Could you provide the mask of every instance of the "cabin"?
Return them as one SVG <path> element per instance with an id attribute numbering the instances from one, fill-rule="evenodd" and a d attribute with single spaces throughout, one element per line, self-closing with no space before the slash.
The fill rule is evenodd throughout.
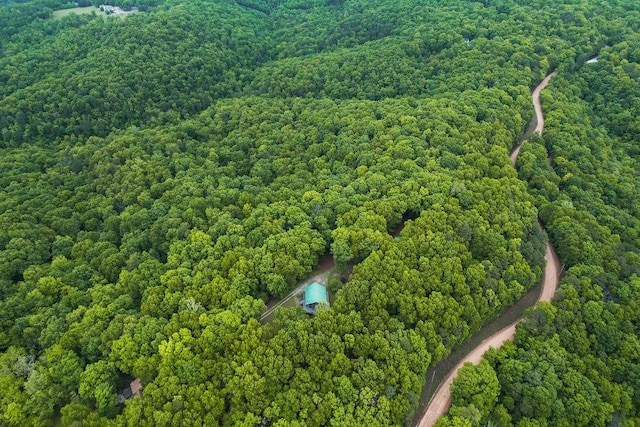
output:
<path id="1" fill-rule="evenodd" d="M 301 304 L 307 314 L 314 315 L 316 311 L 319 304 L 325 304 L 328 308 L 329 304 L 329 299 L 327 290 L 325 286 L 316 282 L 314 282 L 305 287 L 303 297 Z"/>
<path id="2" fill-rule="evenodd" d="M 118 396 L 117 403 L 120 404 L 127 400 L 137 396 L 141 398 L 142 396 L 141 392 L 143 387 L 142 386 L 140 378 L 137 378 L 130 383 L 129 387 L 125 388 Z"/>

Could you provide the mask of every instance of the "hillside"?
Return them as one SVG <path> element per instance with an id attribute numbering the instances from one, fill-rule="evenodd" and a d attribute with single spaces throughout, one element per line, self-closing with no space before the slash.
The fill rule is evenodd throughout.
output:
<path id="1" fill-rule="evenodd" d="M 466 370 L 453 385 L 453 407 L 439 425 L 634 425 L 640 423 L 639 296 L 640 288 L 639 111 L 640 8 L 634 1 L 380 0 L 213 0 L 121 1 L 112 4 L 141 11 L 121 18 L 88 13 L 53 17 L 53 12 L 73 5 L 52 0 L 0 3 L 0 425 L 184 425 L 291 426 L 410 425 L 416 414 L 426 371 L 541 281 L 547 233 L 567 271 L 555 300 L 529 312 L 513 343 L 490 353 L 482 364 Z M 271 324 L 258 322 L 268 302 L 290 293 L 329 253 L 344 280 L 330 283 L 332 307 L 311 318 L 300 309 L 279 309 Z M 530 91 L 552 70 L 560 72 L 542 95 L 546 133 L 523 146 L 515 171 L 508 156 L 533 118 Z M 142 396 L 118 404 L 118 395 L 133 378 L 141 378 Z"/>

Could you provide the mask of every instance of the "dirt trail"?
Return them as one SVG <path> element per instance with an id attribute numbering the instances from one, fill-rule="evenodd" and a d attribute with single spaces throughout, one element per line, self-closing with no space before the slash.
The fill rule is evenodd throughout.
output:
<path id="1" fill-rule="evenodd" d="M 445 414 L 451 405 L 451 397 L 450 387 L 459 369 L 467 362 L 478 364 L 486 350 L 492 347 L 498 348 L 507 340 L 514 340 L 516 325 L 523 318 L 520 318 L 513 323 L 484 340 L 470 352 L 452 369 L 450 373 L 437 389 L 419 423 L 419 427 L 429 427 L 434 425 L 439 417 Z M 552 245 L 548 242 L 545 256 L 546 264 L 543 276 L 542 290 L 536 302 L 544 301 L 549 302 L 555 294 L 560 274 L 560 263 L 557 255 Z M 537 124 L 533 131 L 542 134 L 544 126 L 544 119 L 539 99 L 541 90 L 545 88 L 549 82 L 558 72 L 552 72 L 533 91 L 532 96 Z M 520 149 L 521 144 L 514 149 L 511 155 L 514 165 Z"/>
<path id="2" fill-rule="evenodd" d="M 536 124 L 535 128 L 528 130 L 521 141 L 523 141 L 529 138 L 534 133 L 542 134 L 544 126 L 544 117 L 541 106 L 540 97 L 541 92 L 548 84 L 552 77 L 556 77 L 559 72 L 555 71 L 546 76 L 545 79 L 533 90 L 532 97 L 535 113 L 535 119 Z M 511 159 L 515 163 L 519 154 L 522 143 L 519 143 L 510 155 Z"/>

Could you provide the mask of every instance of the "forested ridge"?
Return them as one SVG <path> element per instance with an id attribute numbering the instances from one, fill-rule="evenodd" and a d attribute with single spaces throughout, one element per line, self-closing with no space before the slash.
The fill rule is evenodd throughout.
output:
<path id="1" fill-rule="evenodd" d="M 118 2 L 123 7 L 140 6 L 144 11 L 121 18 L 84 14 L 54 19 L 51 11 L 71 5 L 45 0 L 0 4 L 0 415 L 3 425 L 356 425 L 408 425 L 414 415 L 426 370 L 540 281 L 546 237 L 536 221 L 540 216 L 567 269 L 555 302 L 532 311 L 512 343 L 460 377 L 451 413 L 440 422 L 446 425 L 634 425 L 640 422 L 639 322 L 640 262 L 638 179 L 638 4 L 629 0 L 584 3 L 535 1 L 210 1 Z M 310 318 L 299 309 L 281 309 L 269 325 L 258 321 L 268 299 L 283 296 L 310 274 L 323 254 L 331 253 L 339 269 L 352 271 L 345 283 L 334 284 L 335 298 L 330 309 Z M 508 156 L 532 118 L 529 91 L 551 70 L 561 71 L 542 98 L 547 118 L 545 136 L 523 146 L 516 173 Z M 143 397 L 117 404 L 117 394 L 136 376 L 142 379 Z M 598 64 L 583 64 L 597 54 Z"/>

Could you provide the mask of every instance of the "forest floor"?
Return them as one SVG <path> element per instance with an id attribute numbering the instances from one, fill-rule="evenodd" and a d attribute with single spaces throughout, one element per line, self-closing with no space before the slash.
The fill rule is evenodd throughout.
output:
<path id="1" fill-rule="evenodd" d="M 475 364 L 480 362 L 484 353 L 491 347 L 498 348 L 507 340 L 513 340 L 516 329 L 516 324 L 523 319 L 520 317 L 509 325 L 483 340 L 463 357 L 450 372 L 444 381 L 440 383 L 429 403 L 418 425 L 420 427 L 429 427 L 434 425 L 440 416 L 445 414 L 450 407 L 452 398 L 450 387 L 457 374 L 458 370 L 467 362 Z M 542 289 L 536 302 L 544 301 L 549 302 L 555 294 L 561 271 L 559 259 L 551 243 L 547 243 L 545 258 L 546 264 L 542 281 Z M 535 112 L 534 120 L 536 124 L 535 128 L 526 130 L 524 141 L 528 138 L 527 133 L 542 133 L 544 126 L 544 119 L 539 98 L 540 93 L 558 72 L 552 72 L 534 90 L 532 96 Z M 511 158 L 515 164 L 521 145 L 520 143 L 512 152 Z"/>

